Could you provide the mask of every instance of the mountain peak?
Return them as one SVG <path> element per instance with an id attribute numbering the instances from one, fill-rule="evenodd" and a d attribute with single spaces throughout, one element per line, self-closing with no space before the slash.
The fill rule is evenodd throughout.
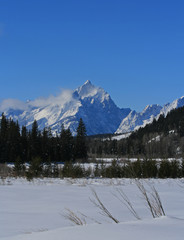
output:
<path id="1" fill-rule="evenodd" d="M 160 105 L 156 104 L 151 104 L 153 105 L 148 105 L 143 109 L 142 114 L 143 114 L 147 112 L 154 112 L 158 110 L 159 111 L 160 111 L 162 107 Z"/>
<path id="2" fill-rule="evenodd" d="M 89 80 L 87 80 L 83 85 L 83 86 L 86 85 L 92 85 L 91 81 Z"/>
<path id="3" fill-rule="evenodd" d="M 75 92 L 77 92 L 80 97 L 81 99 L 82 97 L 82 99 L 86 97 L 93 96 L 98 92 L 98 87 L 95 87 L 95 86 L 91 84 L 90 80 L 87 80 L 81 87 L 77 88 Z"/>

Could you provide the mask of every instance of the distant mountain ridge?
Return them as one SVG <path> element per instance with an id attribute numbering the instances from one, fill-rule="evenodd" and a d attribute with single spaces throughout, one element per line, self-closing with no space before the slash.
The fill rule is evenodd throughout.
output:
<path id="1" fill-rule="evenodd" d="M 144 110 L 141 112 L 131 111 L 122 121 L 116 132 L 117 133 L 125 133 L 133 131 L 145 126 L 150 123 L 152 123 L 154 119 L 158 119 L 161 114 L 163 114 L 165 117 L 171 110 L 184 106 L 184 96 L 180 98 L 175 100 L 171 103 L 165 104 L 163 107 L 157 104 L 151 105 L 146 106 Z"/>
<path id="2" fill-rule="evenodd" d="M 0 112 L 5 114 L 9 118 L 19 121 L 20 126 L 23 125 L 30 129 L 34 120 L 37 120 L 39 129 L 41 130 L 46 127 L 50 127 L 53 133 L 59 133 L 61 129 L 61 125 L 64 124 L 65 128 L 70 128 L 73 135 L 75 135 L 78 124 L 80 118 L 82 118 L 86 126 L 88 136 L 90 135 L 109 133 L 125 133 L 133 131 L 150 123 L 156 118 L 156 119 L 162 114 L 167 115 L 167 113 L 173 109 L 184 106 L 184 96 L 170 103 L 163 106 L 155 104 L 146 106 L 144 110 L 139 113 L 128 108 L 118 108 L 106 91 L 102 88 L 94 86 L 88 79 L 84 84 L 73 91 L 71 90 L 64 90 L 57 96 L 51 96 L 47 98 L 39 98 L 32 101 L 30 100 L 25 103 L 14 99 L 6 99 L 0 102 Z"/>

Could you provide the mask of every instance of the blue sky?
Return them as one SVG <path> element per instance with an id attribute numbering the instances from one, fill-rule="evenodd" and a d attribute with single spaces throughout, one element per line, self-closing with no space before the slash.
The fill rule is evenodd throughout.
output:
<path id="1" fill-rule="evenodd" d="M 0 86 L 1 91 L 0 99 L 15 98 L 20 100 L 33 99 L 42 96 L 57 95 L 60 89 L 74 89 L 83 84 L 88 78 L 94 85 L 102 87 L 109 93 L 116 104 L 120 107 L 129 107 L 136 110 L 142 110 L 146 105 L 155 103 L 162 104 L 169 102 L 184 95 L 184 1 L 176 0 L 105 0 L 32 0 L 0 0 Z"/>

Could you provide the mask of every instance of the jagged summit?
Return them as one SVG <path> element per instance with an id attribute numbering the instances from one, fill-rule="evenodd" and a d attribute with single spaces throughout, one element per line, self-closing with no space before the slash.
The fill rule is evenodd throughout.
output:
<path id="1" fill-rule="evenodd" d="M 98 87 L 96 87 L 93 85 L 92 84 L 88 79 L 84 84 L 75 90 L 74 92 L 77 92 L 80 97 L 83 98 L 91 96 L 93 96 L 97 93 L 98 89 Z"/>
<path id="2" fill-rule="evenodd" d="M 157 104 L 150 104 L 152 105 L 147 105 L 143 110 L 142 112 L 144 113 L 148 111 L 153 110 L 159 107 L 159 105 Z"/>
<path id="3" fill-rule="evenodd" d="M 150 123 L 155 119 L 158 119 L 161 114 L 165 115 L 165 116 L 173 109 L 175 109 L 184 106 L 184 97 L 182 97 L 180 98 L 175 100 L 171 103 L 168 103 L 163 106 L 163 107 L 157 104 L 149 105 L 146 106 L 143 111 L 138 113 L 134 111 L 131 111 L 127 117 L 123 119 L 121 123 L 116 132 L 117 133 L 123 133 L 130 132 L 136 130 L 141 127 L 143 127 Z"/>
<path id="4" fill-rule="evenodd" d="M 75 135 L 78 124 L 80 118 L 83 118 L 87 130 L 87 134 L 111 133 L 115 132 L 123 118 L 127 116 L 131 109 L 122 109 L 118 108 L 110 97 L 108 93 L 105 92 L 103 88 L 97 87 L 92 84 L 88 79 L 84 84 L 73 91 L 66 90 L 62 92 L 57 96 L 52 96 L 48 98 L 42 98 L 27 102 L 21 109 L 21 111 L 16 111 L 16 106 L 21 104 L 12 103 L 7 106 L 13 105 L 15 109 L 9 108 L 11 107 L 6 108 L 5 114 L 15 120 L 19 121 L 20 125 L 25 125 L 29 128 L 31 128 L 33 121 L 37 119 L 39 129 L 43 129 L 45 127 L 51 127 L 53 132 L 60 132 L 62 123 L 65 127 L 70 129 L 74 135 Z M 0 106 L 1 109 L 1 103 Z"/>
<path id="5" fill-rule="evenodd" d="M 82 85 L 92 85 L 91 81 L 90 80 L 86 80 L 86 82 Z"/>
<path id="6" fill-rule="evenodd" d="M 76 95 L 76 94 L 82 99 L 88 101 L 90 98 L 93 103 L 95 99 L 98 99 L 98 101 L 103 102 L 106 100 L 110 100 L 110 96 L 106 91 L 105 93 L 104 89 L 93 85 L 88 79 L 83 85 L 79 87 L 74 91 L 74 95 Z"/>
<path id="7" fill-rule="evenodd" d="M 173 109 L 184 106 L 184 96 L 174 101 L 163 106 L 163 107 L 157 104 L 147 105 L 142 112 L 131 111 L 129 108 L 118 108 L 109 95 L 105 90 L 92 84 L 90 80 L 87 80 L 83 85 L 74 90 L 64 90 L 57 96 L 51 96 L 47 98 L 40 98 L 24 102 L 13 99 L 6 99 L 0 103 L 0 113 L 4 112 L 7 117 L 19 122 L 20 126 L 24 125 L 31 129 L 34 120 L 37 120 L 40 131 L 41 130 L 46 127 L 50 127 L 53 133 L 60 132 L 62 123 L 67 128 L 69 128 L 75 136 L 78 123 L 80 118 L 83 118 L 87 131 L 87 135 L 109 133 L 123 133 L 130 132 L 142 127 L 156 119 L 162 114 L 166 115 Z"/>

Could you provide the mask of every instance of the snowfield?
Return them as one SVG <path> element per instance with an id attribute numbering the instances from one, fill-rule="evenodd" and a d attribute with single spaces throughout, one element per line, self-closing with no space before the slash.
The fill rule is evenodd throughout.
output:
<path id="1" fill-rule="evenodd" d="M 158 218 L 153 218 L 133 179 L 39 179 L 29 182 L 24 179 L 12 179 L 0 180 L 0 239 L 7 240 L 74 240 L 99 240 L 121 240 L 125 239 L 130 240 L 150 240 L 154 239 L 167 240 L 179 240 L 183 239 L 184 231 L 184 179 L 148 179 L 144 182 L 144 186 L 154 185 L 160 196 L 166 215 Z M 93 204 L 94 196 L 91 189 L 94 189 L 105 206 L 110 212 L 120 223 L 116 224 L 110 219 L 101 214 L 99 209 Z M 136 219 L 122 202 L 117 197 L 120 188 L 128 197 L 141 220 Z M 85 218 L 86 224 L 81 226 L 77 226 L 66 218 L 67 208 L 76 213 L 81 219 Z"/>

